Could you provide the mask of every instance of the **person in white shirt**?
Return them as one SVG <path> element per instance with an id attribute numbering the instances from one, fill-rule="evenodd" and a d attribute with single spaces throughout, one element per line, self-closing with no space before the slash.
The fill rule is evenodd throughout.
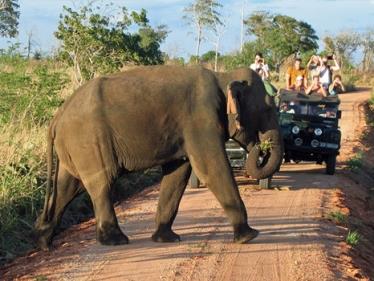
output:
<path id="1" fill-rule="evenodd" d="M 336 60 L 335 55 L 331 55 L 333 56 L 324 56 L 321 60 L 321 64 L 318 68 L 319 75 L 320 79 L 320 83 L 327 93 L 328 92 L 330 84 L 332 83 L 332 72 L 340 70 L 340 67 Z M 334 61 L 334 65 L 329 65 L 328 62 L 330 60 Z"/>
<path id="2" fill-rule="evenodd" d="M 255 62 L 250 65 L 250 68 L 258 73 L 262 79 L 263 80 L 267 80 L 269 77 L 269 68 L 267 64 L 266 65 L 262 54 L 263 53 L 257 53 L 255 57 Z"/>

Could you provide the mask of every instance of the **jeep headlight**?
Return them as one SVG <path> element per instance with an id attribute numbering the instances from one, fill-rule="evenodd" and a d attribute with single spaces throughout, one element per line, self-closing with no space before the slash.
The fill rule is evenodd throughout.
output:
<path id="1" fill-rule="evenodd" d="M 294 134 L 298 134 L 300 132 L 300 128 L 299 127 L 295 125 L 295 126 L 292 127 L 292 133 Z"/>
<path id="2" fill-rule="evenodd" d="M 300 146 L 302 145 L 303 141 L 301 138 L 296 138 L 294 141 L 295 145 Z"/>
<path id="3" fill-rule="evenodd" d="M 314 133 L 317 137 L 318 136 L 322 135 L 322 129 L 318 128 L 317 127 L 314 131 Z"/>
<path id="4" fill-rule="evenodd" d="M 317 148 L 319 145 L 319 141 L 315 139 L 314 138 L 311 142 L 311 146 L 314 148 Z"/>

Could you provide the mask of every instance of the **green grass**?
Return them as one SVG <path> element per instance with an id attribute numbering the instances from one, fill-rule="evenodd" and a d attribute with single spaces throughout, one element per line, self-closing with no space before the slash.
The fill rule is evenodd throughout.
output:
<path id="1" fill-rule="evenodd" d="M 352 231 L 350 230 L 347 235 L 346 240 L 347 244 L 348 244 L 354 247 L 358 245 L 359 242 L 361 237 L 359 233 L 356 231 Z"/>
<path id="2" fill-rule="evenodd" d="M 363 161 L 364 153 L 361 151 L 357 153 L 349 160 L 348 160 L 347 164 L 350 170 L 356 173 L 361 169 L 363 165 Z"/>
<path id="3" fill-rule="evenodd" d="M 342 225 L 346 225 L 348 220 L 348 219 L 347 215 L 344 214 L 339 211 L 332 211 L 334 212 L 330 212 L 327 217 L 332 221 L 337 224 Z"/>

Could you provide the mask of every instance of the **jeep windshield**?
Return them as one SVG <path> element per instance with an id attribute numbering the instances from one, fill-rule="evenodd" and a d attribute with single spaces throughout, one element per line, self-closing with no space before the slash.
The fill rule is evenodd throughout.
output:
<path id="1" fill-rule="evenodd" d="M 334 96 L 326 97 L 322 97 L 318 95 L 307 95 L 303 93 L 296 93 L 291 91 L 281 90 L 280 94 L 279 111 L 281 113 L 286 113 L 296 115 L 302 115 L 307 116 L 327 118 L 336 119 L 338 116 L 338 107 L 340 102 L 338 98 Z"/>
<path id="2" fill-rule="evenodd" d="M 337 106 L 330 105 L 326 104 L 310 103 L 301 102 L 297 101 L 282 101 L 279 108 L 279 112 L 284 113 L 303 115 L 313 116 L 317 116 L 327 118 L 336 118 L 338 109 Z"/>

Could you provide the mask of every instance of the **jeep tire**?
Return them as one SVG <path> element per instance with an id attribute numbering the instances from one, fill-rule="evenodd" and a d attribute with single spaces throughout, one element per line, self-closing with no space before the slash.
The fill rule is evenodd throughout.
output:
<path id="1" fill-rule="evenodd" d="M 326 174 L 330 175 L 334 175 L 336 166 L 336 154 L 329 154 L 326 160 Z"/>

